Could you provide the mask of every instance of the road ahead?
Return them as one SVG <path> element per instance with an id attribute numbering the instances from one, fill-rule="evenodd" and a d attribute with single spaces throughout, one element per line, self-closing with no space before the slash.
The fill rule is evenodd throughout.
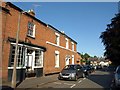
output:
<path id="1" fill-rule="evenodd" d="M 39 85 L 38 88 L 110 88 L 112 83 L 113 76 L 113 72 L 109 70 L 107 71 L 104 69 L 100 70 L 97 70 L 94 72 L 89 76 L 85 78 L 79 78 L 78 81 L 73 81 L 61 80 L 57 80 L 57 78 L 55 77 L 52 78 L 56 78 L 56 81 L 44 84 Z"/>

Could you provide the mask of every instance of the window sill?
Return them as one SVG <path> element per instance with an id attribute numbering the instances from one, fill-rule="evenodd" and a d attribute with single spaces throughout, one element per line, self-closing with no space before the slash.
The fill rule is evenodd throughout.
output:
<path id="1" fill-rule="evenodd" d="M 27 37 L 29 37 L 33 39 L 35 39 L 35 37 L 33 36 L 27 35 Z"/>
<path id="2" fill-rule="evenodd" d="M 16 69 L 26 69 L 26 67 L 16 67 Z M 8 69 L 13 69 L 15 67 L 8 67 Z"/>
<path id="3" fill-rule="evenodd" d="M 59 66 L 55 66 L 55 68 L 61 68 Z"/>

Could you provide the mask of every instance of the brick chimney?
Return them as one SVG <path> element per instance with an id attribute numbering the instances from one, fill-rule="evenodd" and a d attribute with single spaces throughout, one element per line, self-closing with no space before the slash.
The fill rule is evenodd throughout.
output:
<path id="1" fill-rule="evenodd" d="M 34 10 L 30 9 L 29 11 L 28 9 L 28 13 L 33 16 L 35 16 Z"/>

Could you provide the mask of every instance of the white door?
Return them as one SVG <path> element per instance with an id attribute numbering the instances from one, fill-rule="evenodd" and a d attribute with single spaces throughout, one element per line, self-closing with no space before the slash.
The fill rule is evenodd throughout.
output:
<path id="1" fill-rule="evenodd" d="M 28 54 L 27 57 L 27 67 L 30 67 L 29 71 L 32 70 L 34 70 L 34 65 L 33 58 L 34 58 L 33 54 Z"/>
<path id="2" fill-rule="evenodd" d="M 74 64 L 74 55 L 72 55 L 72 64 Z"/>
<path id="3" fill-rule="evenodd" d="M 33 56 L 32 55 L 28 55 L 28 59 L 27 66 L 32 67 L 33 60 Z"/>
<path id="4" fill-rule="evenodd" d="M 69 58 L 66 58 L 65 62 L 67 66 L 68 64 L 69 66 Z"/>

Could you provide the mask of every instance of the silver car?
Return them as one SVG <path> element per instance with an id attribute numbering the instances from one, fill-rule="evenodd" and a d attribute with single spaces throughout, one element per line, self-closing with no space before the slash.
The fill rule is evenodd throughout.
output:
<path id="1" fill-rule="evenodd" d="M 114 77 L 115 86 L 118 87 L 120 87 L 120 65 L 118 66 L 117 66 Z"/>
<path id="2" fill-rule="evenodd" d="M 70 65 L 66 65 L 59 74 L 58 77 L 59 81 L 61 79 L 66 79 L 73 80 L 78 81 L 76 80 L 80 77 L 85 77 L 84 71 L 82 66 L 78 64 L 72 64 Z"/>

